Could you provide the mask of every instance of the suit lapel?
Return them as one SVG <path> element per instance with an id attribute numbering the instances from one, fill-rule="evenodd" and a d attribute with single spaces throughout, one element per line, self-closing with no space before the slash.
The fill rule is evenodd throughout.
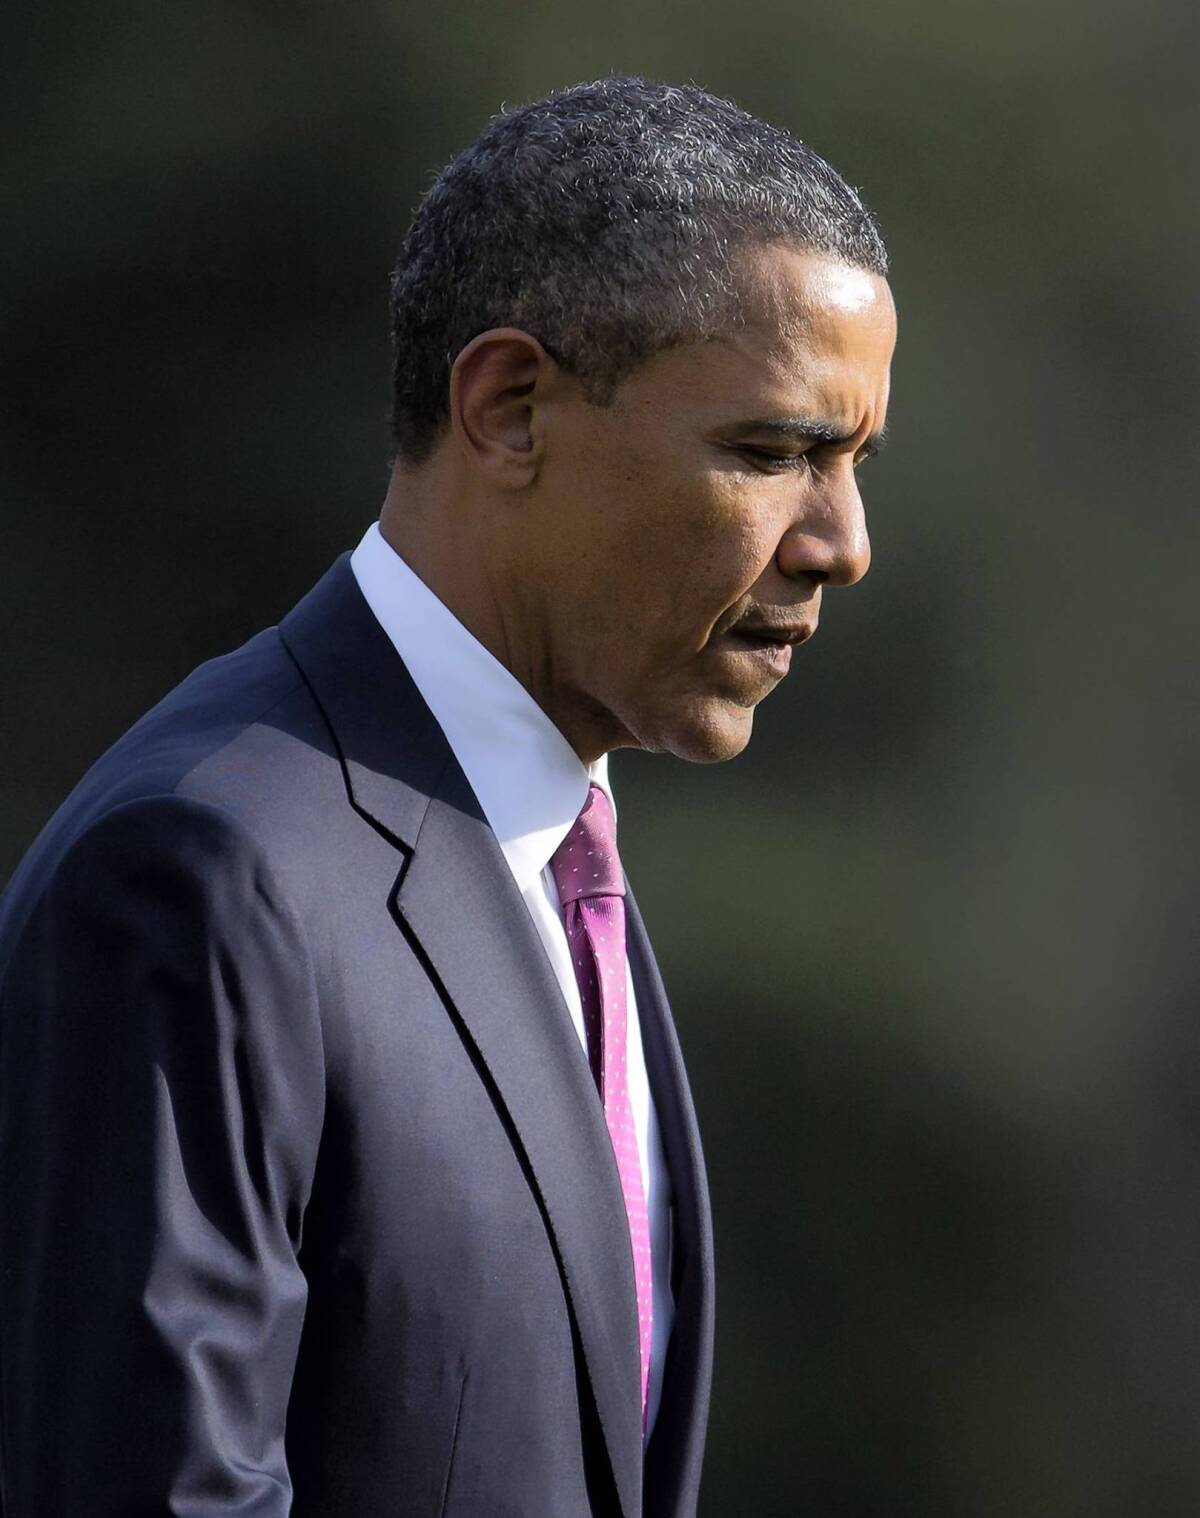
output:
<path id="1" fill-rule="evenodd" d="M 628 1515 L 640 1514 L 641 1444 L 636 1298 L 622 1193 L 602 1110 L 581 1048 L 544 949 L 498 847 L 458 766 L 453 767 L 431 805 L 398 897 L 398 909 L 419 942 L 462 1022 L 510 1119 L 555 1242 L 623 1506 Z"/>
<path id="2" fill-rule="evenodd" d="M 646 1454 L 644 1476 L 644 1511 L 648 1518 L 681 1518 L 695 1513 L 708 1412 L 713 1348 L 713 1242 L 708 1190 L 697 1122 L 678 1041 L 661 977 L 635 899 L 626 895 L 627 945 L 637 998 L 644 1050 L 676 1206 L 674 1278 L 675 1316 L 667 1353 L 661 1404 Z"/>
<path id="3" fill-rule="evenodd" d="M 394 909 L 426 960 L 480 1062 L 524 1160 L 556 1250 L 625 1518 L 640 1518 L 642 1462 L 636 1300 L 623 1199 L 612 1149 L 589 1070 L 543 946 L 480 807 L 439 728 L 385 635 L 364 602 L 344 555 L 281 625 L 280 633 L 322 705 L 339 749 L 351 804 L 405 852 Z"/>

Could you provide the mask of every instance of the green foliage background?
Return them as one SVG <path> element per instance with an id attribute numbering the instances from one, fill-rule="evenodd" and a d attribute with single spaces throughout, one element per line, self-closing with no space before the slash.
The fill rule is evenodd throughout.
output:
<path id="1" fill-rule="evenodd" d="M 1148 1 L 845 0 L 838 5 L 662 0 L 481 5 L 177 0 L 11 10 L 3 59 L 5 226 L 0 245 L 0 879 L 94 755 L 193 665 L 275 620 L 375 514 L 386 479 L 386 274 L 416 197 L 498 105 L 617 69 L 706 84 L 804 135 L 868 193 L 890 239 L 901 325 L 889 452 L 866 475 L 876 563 L 861 588 L 831 596 L 821 634 L 759 716 L 751 749 L 720 769 L 618 755 L 623 846 L 672 991 L 707 1140 L 719 1231 L 719 1358 L 705 1515 L 1194 1516 L 1200 1500 L 1200 1141 L 1194 843 L 1186 827 L 1195 769 L 1195 411 L 1198 371 L 1195 9 Z"/>

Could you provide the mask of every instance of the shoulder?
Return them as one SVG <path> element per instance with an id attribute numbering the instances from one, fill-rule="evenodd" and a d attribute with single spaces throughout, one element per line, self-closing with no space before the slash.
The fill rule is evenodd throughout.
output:
<path id="1" fill-rule="evenodd" d="M 133 878 L 139 873 L 148 881 L 167 866 L 211 878 L 270 868 L 277 846 L 272 835 L 295 832 L 295 812 L 316 783 L 336 794 L 341 772 L 328 731 L 300 673 L 272 627 L 233 652 L 200 666 L 141 718 L 94 763 L 44 827 L 0 898 L 0 955 L 37 902 L 56 884 L 61 890 L 82 871 Z"/>
<path id="2" fill-rule="evenodd" d="M 224 808 L 177 794 L 163 792 L 125 799 L 33 849 L 0 901 L 0 985 L 6 990 L 29 974 L 44 987 L 78 981 L 81 965 L 116 983 L 126 974 L 184 978 L 184 966 L 261 952 L 308 982 L 306 938 L 287 884 L 260 843 Z"/>

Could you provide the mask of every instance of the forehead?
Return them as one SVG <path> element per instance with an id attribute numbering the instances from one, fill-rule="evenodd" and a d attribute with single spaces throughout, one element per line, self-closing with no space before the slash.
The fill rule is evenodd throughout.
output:
<path id="1" fill-rule="evenodd" d="M 613 424 L 621 425 L 631 409 L 654 421 L 661 433 L 704 431 L 747 416 L 805 416 L 827 422 L 843 434 L 879 432 L 884 422 L 897 323 L 887 280 L 823 257 L 773 245 L 761 245 L 744 254 L 735 267 L 741 316 L 736 326 L 721 336 L 660 351 L 625 380 Z"/>
<path id="2" fill-rule="evenodd" d="M 819 335 L 827 340 L 847 335 L 864 336 L 869 332 L 894 336 L 895 316 L 890 290 L 884 277 L 825 256 L 776 243 L 751 246 L 736 259 L 733 270 L 746 331 L 767 340 L 789 343 Z"/>
<path id="3" fill-rule="evenodd" d="M 743 325 L 712 345 L 742 369 L 760 372 L 763 383 L 802 388 L 811 398 L 814 392 L 853 390 L 861 403 L 886 386 L 896 335 L 896 317 L 890 289 L 884 277 L 824 257 L 773 244 L 748 251 L 738 266 Z"/>

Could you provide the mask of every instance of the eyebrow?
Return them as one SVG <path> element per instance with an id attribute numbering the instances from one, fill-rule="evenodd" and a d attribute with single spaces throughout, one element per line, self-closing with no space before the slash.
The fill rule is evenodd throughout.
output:
<path id="1" fill-rule="evenodd" d="M 739 434 L 758 432 L 791 441 L 835 445 L 847 442 L 853 435 L 826 421 L 807 417 L 798 416 L 784 418 L 754 419 L 737 423 L 734 430 Z M 888 440 L 888 432 L 885 426 L 864 440 L 860 450 L 864 456 L 873 456 L 882 450 Z"/>

